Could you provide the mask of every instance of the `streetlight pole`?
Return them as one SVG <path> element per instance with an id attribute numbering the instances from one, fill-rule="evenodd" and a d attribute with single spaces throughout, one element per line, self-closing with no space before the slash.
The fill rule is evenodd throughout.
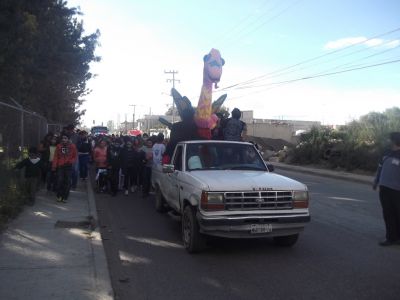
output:
<path id="1" fill-rule="evenodd" d="M 133 104 L 128 106 L 133 106 L 134 108 L 133 116 L 132 129 L 135 129 L 135 114 L 136 104 Z"/>

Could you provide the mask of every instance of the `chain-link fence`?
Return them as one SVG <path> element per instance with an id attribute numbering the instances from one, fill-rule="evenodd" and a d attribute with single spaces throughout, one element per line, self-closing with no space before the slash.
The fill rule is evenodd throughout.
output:
<path id="1" fill-rule="evenodd" d="M 2 165 L 8 164 L 13 160 L 20 158 L 26 149 L 31 146 L 38 146 L 43 137 L 50 131 L 55 133 L 61 130 L 62 126 L 58 124 L 48 124 L 47 120 L 42 116 L 34 112 L 25 109 L 16 102 L 12 100 L 8 101 L 0 99 L 0 161 Z"/>
<path id="2" fill-rule="evenodd" d="M 24 188 L 24 181 L 22 179 L 23 172 L 17 172 L 12 169 L 15 163 L 27 154 L 28 147 L 33 146 L 38 146 L 40 142 L 49 131 L 56 133 L 61 131 L 62 126 L 57 124 L 48 124 L 47 120 L 42 116 L 34 112 L 27 110 L 12 99 L 6 100 L 0 98 L 0 227 L 10 219 L 16 216 L 23 206 L 25 197 Z"/>

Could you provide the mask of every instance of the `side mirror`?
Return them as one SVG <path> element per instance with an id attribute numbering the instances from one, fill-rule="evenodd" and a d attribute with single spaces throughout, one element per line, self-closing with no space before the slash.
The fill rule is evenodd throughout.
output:
<path id="1" fill-rule="evenodd" d="M 162 167 L 163 174 L 164 173 L 172 173 L 176 170 L 175 169 L 173 164 L 164 164 Z"/>
<path id="2" fill-rule="evenodd" d="M 272 164 L 268 163 L 267 162 L 267 167 L 269 171 L 270 172 L 274 172 L 274 166 Z"/>

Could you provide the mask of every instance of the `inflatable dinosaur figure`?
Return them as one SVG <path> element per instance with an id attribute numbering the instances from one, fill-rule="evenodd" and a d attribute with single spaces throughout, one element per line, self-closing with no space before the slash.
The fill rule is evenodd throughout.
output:
<path id="1" fill-rule="evenodd" d="M 212 91 L 213 83 L 217 89 L 217 85 L 220 80 L 222 73 L 222 67 L 225 63 L 221 56 L 219 51 L 215 49 L 211 49 L 210 53 L 204 56 L 203 83 L 199 100 L 195 115 L 194 120 L 198 128 L 198 133 L 202 138 L 211 139 L 211 130 L 217 125 L 218 117 L 214 114 L 221 106 L 226 97 L 226 95 L 221 96 L 217 101 L 217 105 L 213 108 L 212 101 Z"/>

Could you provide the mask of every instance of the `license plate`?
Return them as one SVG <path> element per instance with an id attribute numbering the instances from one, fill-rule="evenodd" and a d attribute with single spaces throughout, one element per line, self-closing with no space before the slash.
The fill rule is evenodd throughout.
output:
<path id="1" fill-rule="evenodd" d="M 268 233 L 272 232 L 272 224 L 252 224 L 251 227 L 251 233 L 253 234 L 264 233 Z"/>

